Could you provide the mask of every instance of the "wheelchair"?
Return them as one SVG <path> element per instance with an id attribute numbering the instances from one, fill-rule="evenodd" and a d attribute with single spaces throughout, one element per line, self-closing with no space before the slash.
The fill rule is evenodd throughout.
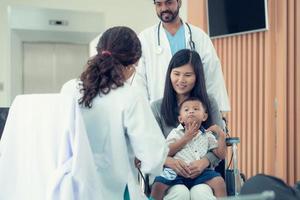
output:
<path id="1" fill-rule="evenodd" d="M 239 172 L 241 171 L 238 168 L 238 159 L 237 155 L 238 151 L 237 145 L 240 143 L 240 139 L 237 137 L 231 137 L 229 136 L 229 132 L 227 126 L 227 121 L 224 117 L 223 119 L 224 123 L 224 131 L 227 135 L 226 142 L 227 147 L 230 148 L 231 146 L 231 157 L 229 163 L 225 160 L 220 161 L 219 165 L 215 168 L 215 172 L 216 171 L 221 174 L 221 175 L 225 181 L 226 185 L 227 193 L 228 196 L 238 196 L 240 192 L 242 185 L 246 180 L 246 178 L 244 174 Z M 151 192 L 151 188 L 148 174 L 144 175 L 138 168 L 139 173 L 138 176 L 138 180 L 143 191 L 144 191 L 145 195 L 149 197 Z M 232 162 L 232 168 L 231 166 L 230 168 L 231 164 Z"/>

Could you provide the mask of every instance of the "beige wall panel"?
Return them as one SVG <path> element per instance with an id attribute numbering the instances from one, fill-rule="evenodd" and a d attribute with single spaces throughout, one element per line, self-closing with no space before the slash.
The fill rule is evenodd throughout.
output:
<path id="1" fill-rule="evenodd" d="M 188 21 L 191 22 L 195 25 L 202 28 L 202 29 L 206 31 L 207 30 L 206 25 L 207 25 L 206 20 L 206 1 L 204 0 L 189 0 L 188 3 L 187 10 L 188 8 Z"/>
<path id="2" fill-rule="evenodd" d="M 246 49 L 246 38 L 247 37 L 243 36 L 241 38 L 241 52 L 240 56 L 242 61 L 240 66 L 239 67 L 241 71 L 241 83 L 240 85 L 241 89 L 240 93 L 241 98 L 240 113 L 240 123 L 241 123 L 240 127 L 241 132 L 245 139 L 246 138 L 248 139 L 246 140 L 250 143 L 249 137 L 250 135 L 251 134 L 246 132 L 246 116 L 245 118 L 246 110 L 246 96 L 245 98 L 246 92 L 246 86 L 247 88 L 246 81 L 247 58 Z M 245 145 L 247 143 L 244 143 L 245 146 L 244 150 L 245 154 L 244 154 L 247 159 L 246 158 L 244 163 L 247 171 L 249 170 L 249 166 L 248 164 L 250 161 L 248 155 L 248 150 L 250 145 Z"/>
<path id="3" fill-rule="evenodd" d="M 263 173 L 272 174 L 281 178 L 291 184 L 300 179 L 300 108 L 300 54 L 300 44 L 299 39 L 300 31 L 300 4 L 298 0 L 285 1 L 277 0 L 268 0 L 268 11 L 269 29 L 268 31 L 221 38 L 212 40 L 220 59 L 231 105 L 231 112 L 227 113 L 229 123 L 230 135 L 240 137 L 242 143 L 238 146 L 239 150 L 239 168 L 249 177 L 259 173 Z M 206 0 L 190 0 L 188 4 L 189 20 L 192 23 L 206 30 Z"/>
<path id="4" fill-rule="evenodd" d="M 299 0 L 295 0 L 296 3 L 295 8 L 295 21 L 296 19 L 295 26 L 295 46 L 296 44 L 295 53 L 295 75 L 296 73 L 295 82 L 296 82 L 295 87 L 296 94 L 295 95 L 295 104 L 296 102 L 295 109 L 296 114 L 295 119 L 295 131 L 294 129 L 295 135 L 296 140 L 295 138 L 296 145 L 295 150 L 296 154 L 295 159 L 296 159 L 295 164 L 295 181 L 300 179 L 300 4 Z"/>
<path id="5" fill-rule="evenodd" d="M 251 63 L 249 67 L 250 69 L 251 75 L 248 79 L 249 86 L 252 85 L 251 89 L 248 93 L 250 101 L 248 105 L 248 113 L 247 117 L 248 119 L 249 117 L 250 121 L 249 129 L 253 139 L 253 158 L 252 167 L 253 165 L 252 171 L 253 169 L 252 174 L 254 174 L 258 172 L 258 164 L 257 162 L 259 158 L 259 147 L 258 134 L 254 134 L 257 133 L 258 121 L 257 113 L 257 109 L 253 109 L 253 107 L 258 105 L 258 85 L 257 78 L 257 71 L 258 71 L 256 66 L 258 66 L 257 57 L 257 47 L 258 49 L 257 40 L 257 34 L 255 34 L 248 40 L 252 41 L 252 45 L 251 46 L 249 45 L 250 50 L 247 51 L 251 51 L 252 55 Z"/>
<path id="6" fill-rule="evenodd" d="M 263 81 L 264 75 L 264 66 L 262 58 L 263 46 L 264 48 L 263 41 L 263 36 L 262 38 L 263 33 L 259 33 L 257 34 L 258 44 L 258 55 L 257 59 L 258 65 L 257 64 L 258 72 L 258 73 L 256 81 L 258 81 L 258 88 L 256 89 L 258 92 L 258 112 L 256 116 L 253 116 L 258 118 L 258 127 L 257 131 L 259 144 L 259 159 L 256 161 L 259 167 L 259 171 L 257 172 L 264 172 L 264 149 L 265 142 L 263 128 L 265 126 L 264 115 L 264 106 L 263 102 L 264 98 Z"/>
<path id="7" fill-rule="evenodd" d="M 294 110 L 295 106 L 295 67 L 294 69 L 295 63 L 294 54 L 295 50 L 294 41 L 295 28 L 294 24 L 295 20 L 294 19 L 295 15 L 294 8 L 294 1 L 288 1 L 288 5 L 287 26 L 288 24 L 287 31 L 288 48 L 287 55 L 288 56 L 287 63 L 287 94 L 288 98 L 287 107 L 287 156 L 287 171 L 287 182 L 294 182 L 295 172 L 295 145 L 294 140 L 295 142 L 295 135 L 293 131 L 295 130 L 295 114 Z"/>
<path id="8" fill-rule="evenodd" d="M 262 67 L 264 70 L 264 80 L 261 86 L 263 89 L 263 97 L 262 101 L 264 102 L 262 109 L 264 109 L 263 117 L 265 122 L 262 125 L 262 133 L 264 137 L 264 150 L 263 148 L 264 155 L 263 159 L 264 163 L 263 172 L 270 174 L 276 175 L 275 170 L 277 163 L 275 162 L 283 162 L 280 160 L 276 160 L 276 143 L 277 135 L 275 123 L 276 123 L 275 104 L 276 78 L 275 80 L 276 58 L 275 51 L 277 47 L 275 38 L 276 34 L 276 20 L 277 16 L 275 12 L 276 2 L 274 1 L 268 1 L 269 25 L 269 30 L 265 32 L 261 32 L 259 33 L 263 40 L 264 51 L 260 59 L 263 65 Z"/>
<path id="9" fill-rule="evenodd" d="M 275 153 L 276 157 L 275 162 L 277 163 L 275 169 L 275 174 L 283 179 L 287 180 L 287 174 L 285 169 L 287 168 L 286 155 L 287 157 L 287 138 L 286 134 L 287 120 L 286 102 L 287 92 L 286 94 L 287 82 L 287 44 L 287 1 L 277 1 L 276 11 L 280 17 L 276 17 L 276 46 L 277 50 L 275 60 L 276 58 L 276 64 L 275 68 L 276 72 L 276 96 L 278 104 L 276 123 L 276 141 L 277 147 Z"/>
<path id="10" fill-rule="evenodd" d="M 236 111 L 237 119 L 236 123 L 237 129 L 237 134 L 240 134 L 240 138 L 241 136 L 242 138 L 245 133 L 242 132 L 241 125 L 241 119 L 242 121 L 241 112 L 241 97 L 242 97 L 241 93 L 242 87 L 241 89 L 242 81 L 241 70 L 242 60 L 241 55 L 242 47 L 241 42 L 242 44 L 241 36 L 238 36 L 237 39 L 237 50 L 236 55 L 237 60 L 236 71 L 237 71 L 236 78 L 234 78 L 238 81 L 236 83 L 237 87 L 236 96 L 237 107 Z M 241 168 L 244 169 L 246 168 L 245 164 L 246 158 L 246 149 L 245 140 L 242 140 L 240 146 L 240 156 L 242 157 L 241 162 Z"/>
<path id="11" fill-rule="evenodd" d="M 228 87 L 231 85 L 231 80 L 232 82 L 234 75 L 233 77 L 232 70 L 229 69 L 232 69 L 233 57 L 231 52 L 233 52 L 232 38 L 231 37 L 226 41 L 228 41 L 228 45 L 227 52 L 228 52 L 227 63 L 226 62 L 225 68 L 227 68 L 227 76 L 224 77 L 226 82 L 227 90 L 229 97 L 229 101 L 232 102 L 233 102 L 232 96 L 233 97 L 232 91 L 232 87 Z M 227 118 L 229 123 L 228 124 L 228 128 L 232 130 L 231 128 L 232 126 L 232 122 L 233 120 L 232 115 L 227 114 Z M 231 106 L 231 110 L 233 109 Z M 224 66 L 224 65 L 225 64 L 221 65 Z"/>

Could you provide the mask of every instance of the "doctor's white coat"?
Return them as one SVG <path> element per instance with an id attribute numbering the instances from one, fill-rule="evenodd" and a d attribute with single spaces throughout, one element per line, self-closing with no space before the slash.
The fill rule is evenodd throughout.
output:
<path id="1" fill-rule="evenodd" d="M 158 51 L 158 25 L 155 25 L 141 32 L 139 36 L 142 44 L 142 57 L 139 62 L 139 66 L 137 68 L 137 74 L 134 80 L 134 85 L 140 88 L 148 98 L 152 102 L 163 97 L 163 94 L 167 69 L 172 56 L 168 40 L 165 32 L 162 26 L 160 26 L 160 44 L 161 52 Z M 215 98 L 221 111 L 229 111 L 230 107 L 220 62 L 213 45 L 208 35 L 198 28 L 190 24 L 192 35 L 192 40 L 194 41 L 196 50 L 199 54 L 203 63 L 207 89 L 208 93 Z M 186 47 L 189 48 L 190 34 L 187 25 L 185 24 L 185 29 Z"/>
<path id="2" fill-rule="evenodd" d="M 86 127 L 87 133 L 97 169 L 99 179 L 102 183 L 102 192 L 106 199 L 123 199 L 124 190 L 127 183 L 131 199 L 135 200 L 146 199 L 142 192 L 140 187 L 136 181 L 137 171 L 133 164 L 135 155 L 142 162 L 141 170 L 146 173 L 150 173 L 156 175 L 160 174 L 161 170 L 166 158 L 168 149 L 162 133 L 150 109 L 149 104 L 145 98 L 134 91 L 127 82 L 123 87 L 111 90 L 109 94 L 99 96 L 93 99 L 91 109 L 81 108 L 83 118 Z M 63 85 L 62 93 L 73 95 L 78 100 L 81 96 L 78 89 L 78 81 L 72 80 Z"/>

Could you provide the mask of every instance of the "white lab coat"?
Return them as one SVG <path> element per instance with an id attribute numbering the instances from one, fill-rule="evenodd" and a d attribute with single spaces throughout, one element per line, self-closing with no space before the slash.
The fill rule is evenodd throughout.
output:
<path id="1" fill-rule="evenodd" d="M 168 40 L 162 25 L 160 27 L 160 40 L 161 48 L 163 49 L 161 53 L 157 53 L 158 43 L 158 24 L 147 29 L 140 33 L 139 37 L 142 44 L 142 57 L 137 68 L 137 74 L 134 80 L 134 85 L 141 89 L 151 102 L 152 102 L 163 97 L 163 94 L 165 82 L 165 78 L 169 63 L 172 56 Z M 199 53 L 203 63 L 207 90 L 216 100 L 221 111 L 229 111 L 230 107 L 227 93 L 224 80 L 220 63 L 215 50 L 211 41 L 207 34 L 200 29 L 192 25 L 190 25 L 193 41 L 195 42 L 196 50 Z M 185 28 L 186 47 L 190 48 L 189 42 L 190 38 L 188 26 L 184 24 Z"/>
<path id="2" fill-rule="evenodd" d="M 92 109 L 81 108 L 84 121 L 86 126 L 87 132 L 97 168 L 98 176 L 103 184 L 102 192 L 107 199 L 122 199 L 126 185 L 127 183 L 131 199 L 135 200 L 146 199 L 141 190 L 141 188 L 136 181 L 137 171 L 134 166 L 134 156 L 141 160 L 142 165 L 141 170 L 145 173 L 149 173 L 157 175 L 161 172 L 163 164 L 166 158 L 168 149 L 165 140 L 161 131 L 157 124 L 146 99 L 134 91 L 127 82 L 123 87 L 111 90 L 109 94 L 99 96 L 93 99 L 92 105 Z M 61 92 L 65 94 L 71 94 L 77 99 L 81 97 L 77 81 L 71 80 L 64 85 Z"/>

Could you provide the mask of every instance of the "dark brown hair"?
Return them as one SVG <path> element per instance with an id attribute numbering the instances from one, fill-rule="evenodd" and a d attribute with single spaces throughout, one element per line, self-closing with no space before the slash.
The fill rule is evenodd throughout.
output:
<path id="1" fill-rule="evenodd" d="M 207 106 L 197 97 L 189 97 L 187 98 L 180 103 L 178 111 L 179 111 L 180 114 L 182 107 L 184 103 L 192 101 L 196 101 L 200 102 L 203 108 L 205 113 L 207 113 Z"/>
<path id="2" fill-rule="evenodd" d="M 81 85 L 82 87 L 80 91 L 83 95 L 79 102 L 81 104 L 85 107 L 92 108 L 92 100 L 98 95 L 107 94 L 113 89 L 123 86 L 125 79 L 123 72 L 124 67 L 131 65 L 137 62 L 141 56 L 141 44 L 135 32 L 131 28 L 119 26 L 111 28 L 104 32 L 99 41 L 97 45 L 97 55 L 91 58 L 87 63 L 87 69 L 81 74 L 80 79 L 82 81 Z"/>

